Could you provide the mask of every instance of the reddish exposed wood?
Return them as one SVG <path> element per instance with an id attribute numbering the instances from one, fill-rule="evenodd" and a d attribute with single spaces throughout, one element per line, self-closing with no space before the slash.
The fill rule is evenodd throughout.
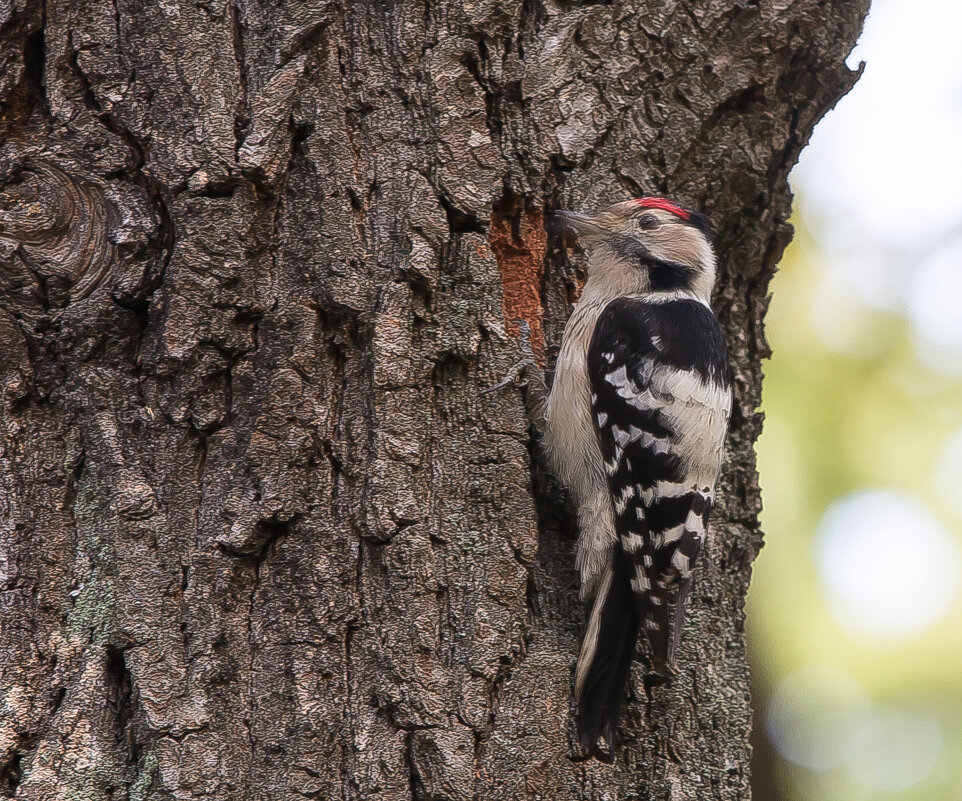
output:
<path id="1" fill-rule="evenodd" d="M 543 211 L 539 208 L 519 210 L 515 199 L 510 198 L 493 206 L 490 218 L 491 224 L 489 240 L 500 270 L 502 286 L 502 304 L 508 332 L 515 337 L 520 337 L 519 319 L 527 322 L 531 332 L 531 347 L 538 361 L 544 363 L 543 307 L 541 293 L 547 237 L 544 225 Z"/>

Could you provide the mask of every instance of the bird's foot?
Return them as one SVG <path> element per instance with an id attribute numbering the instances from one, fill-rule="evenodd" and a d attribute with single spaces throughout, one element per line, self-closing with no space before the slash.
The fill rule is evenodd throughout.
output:
<path id="1" fill-rule="evenodd" d="M 480 394 L 485 395 L 500 391 L 513 384 L 522 388 L 529 386 L 530 381 L 529 374 L 540 369 L 536 361 L 532 358 L 524 358 L 513 366 L 499 382 L 481 391 Z"/>
<path id="2" fill-rule="evenodd" d="M 487 395 L 501 391 L 513 385 L 524 390 L 525 402 L 531 424 L 539 435 L 543 435 L 545 426 L 544 413 L 548 390 L 541 368 L 533 352 L 531 344 L 531 332 L 529 324 L 524 320 L 514 320 L 520 329 L 521 335 L 519 344 L 522 358 L 495 384 L 481 391 L 480 395 Z"/>

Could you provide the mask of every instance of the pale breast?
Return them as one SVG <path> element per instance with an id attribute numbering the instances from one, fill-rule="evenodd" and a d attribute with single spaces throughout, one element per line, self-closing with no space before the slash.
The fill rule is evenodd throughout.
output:
<path id="1" fill-rule="evenodd" d="M 579 498 L 585 498 L 598 488 L 605 486 L 605 478 L 599 469 L 601 458 L 591 417 L 589 384 L 586 361 L 590 333 L 603 307 L 597 304 L 582 304 L 575 309 L 566 326 L 562 347 L 557 360 L 554 378 L 546 409 L 546 443 L 552 468 L 564 484 Z"/>

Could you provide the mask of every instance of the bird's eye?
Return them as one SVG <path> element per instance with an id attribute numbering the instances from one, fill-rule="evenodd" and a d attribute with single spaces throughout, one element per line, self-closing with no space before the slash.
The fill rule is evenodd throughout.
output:
<path id="1" fill-rule="evenodd" d="M 641 229 L 648 231 L 656 229 L 661 225 L 661 221 L 655 216 L 651 214 L 645 214 L 640 218 L 639 223 Z"/>

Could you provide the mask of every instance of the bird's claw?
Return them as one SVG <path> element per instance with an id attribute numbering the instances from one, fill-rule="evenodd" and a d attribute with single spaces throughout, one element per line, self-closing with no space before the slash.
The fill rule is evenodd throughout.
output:
<path id="1" fill-rule="evenodd" d="M 538 369 L 536 362 L 530 358 L 525 358 L 514 365 L 502 379 L 497 383 L 481 391 L 480 395 L 487 395 L 502 390 L 512 384 L 520 387 L 524 387 L 528 385 L 530 379 L 525 375 L 529 369 Z"/>

